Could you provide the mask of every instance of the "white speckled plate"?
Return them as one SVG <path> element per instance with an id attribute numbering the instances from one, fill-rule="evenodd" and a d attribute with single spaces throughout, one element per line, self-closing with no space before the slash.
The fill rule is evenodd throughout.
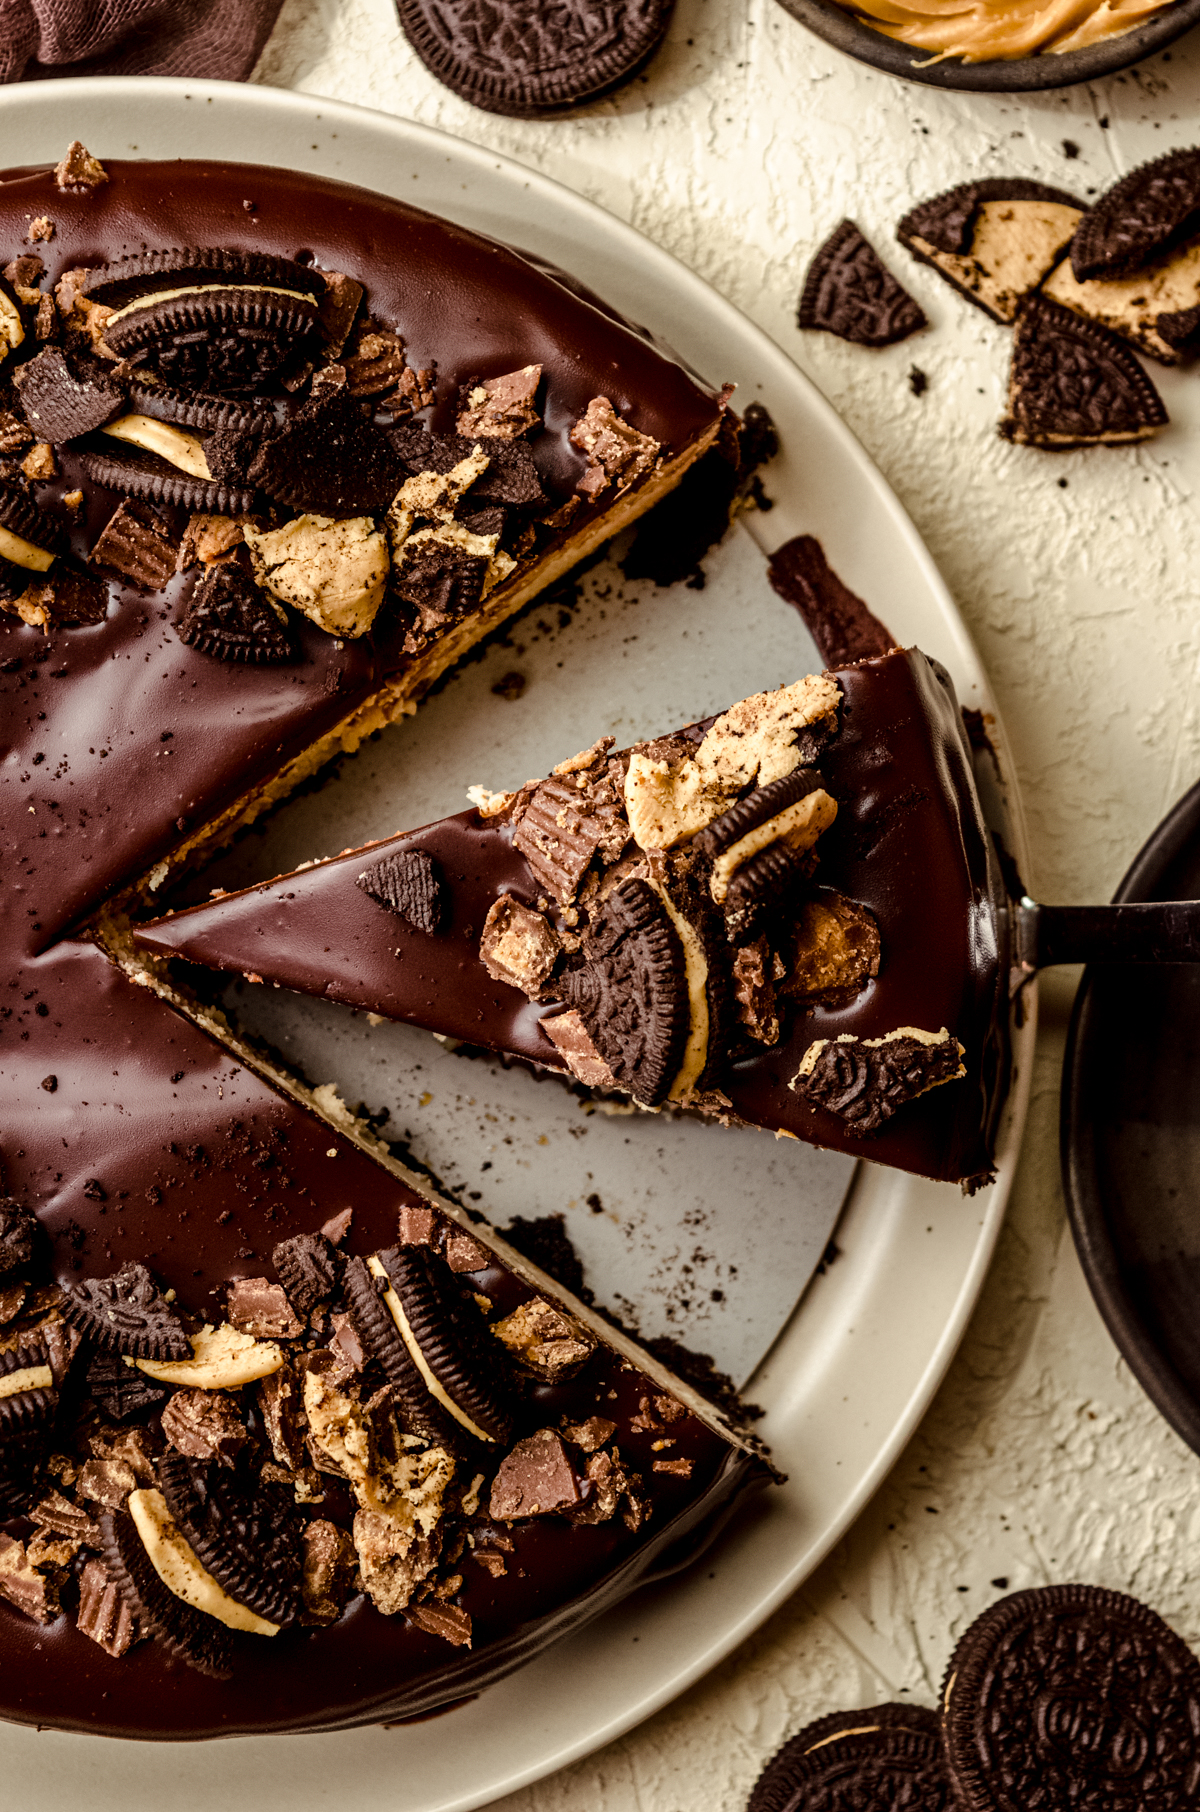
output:
<path id="1" fill-rule="evenodd" d="M 80 1803 L 104 1812 L 153 1803 L 173 1812 L 206 1800 L 230 1812 L 303 1812 L 348 1803 L 359 1812 L 468 1812 L 603 1745 L 685 1689 L 755 1629 L 803 1581 L 869 1499 L 924 1413 L 961 1336 L 991 1255 L 1016 1160 L 1030 1073 L 1034 1024 L 1030 1016 L 1015 1037 L 1016 1073 L 1001 1143 L 998 1184 L 976 1197 L 862 1165 L 836 1231 L 840 1257 L 808 1290 L 751 1380 L 748 1392 L 769 1411 L 763 1428 L 791 1482 L 762 1499 L 691 1574 L 642 1594 L 469 1705 L 418 1725 L 323 1737 L 260 1739 L 178 1750 L 7 1727 L 0 1731 L 0 1760 L 8 1799 L 35 1812 L 61 1812 Z M 973 646 L 930 557 L 890 489 L 833 410 L 770 340 L 699 279 L 630 228 L 548 180 L 489 152 L 404 121 L 270 89 L 144 80 L 37 83 L 0 94 L 0 165 L 54 160 L 73 136 L 102 156 L 210 156 L 280 164 L 343 178 L 426 206 L 555 261 L 667 339 L 699 372 L 739 383 L 739 401 L 763 398 L 779 426 L 784 450 L 770 471 L 775 511 L 748 519 L 749 532 L 765 552 L 799 531 L 815 532 L 847 582 L 871 601 L 902 640 L 918 643 L 950 668 L 963 702 L 989 713 L 1001 777 L 1012 774 L 993 700 Z M 800 659 L 801 634 L 792 615 L 768 600 L 736 539 L 711 568 L 714 598 L 756 590 L 751 606 Z M 727 653 L 714 638 L 688 661 L 691 713 L 719 707 L 735 694 Z M 669 652 L 624 712 L 639 735 L 679 716 Z M 1019 805 L 1002 780 L 991 800 L 1019 862 L 1025 854 Z M 482 1096 L 488 1067 L 478 1065 L 461 1093 Z M 772 1268 L 770 1242 L 755 1260 L 764 1281 Z M 427 714 L 403 730 L 419 748 Z M 660 594 L 662 611 L 678 609 L 678 592 Z M 694 696 L 701 671 L 713 695 Z"/>

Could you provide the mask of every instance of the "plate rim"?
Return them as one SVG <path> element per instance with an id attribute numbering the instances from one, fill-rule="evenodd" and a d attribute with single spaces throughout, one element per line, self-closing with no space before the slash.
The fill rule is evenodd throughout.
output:
<path id="1" fill-rule="evenodd" d="M 670 252 L 609 211 L 511 156 L 400 116 L 300 91 L 213 81 L 143 77 L 67 78 L 7 90 L 0 102 L 0 124 L 53 100 L 67 101 L 94 115 L 118 99 L 135 105 L 144 97 L 197 98 L 271 116 L 371 127 L 445 161 L 461 160 L 481 175 L 501 177 L 543 197 L 553 211 L 596 225 L 672 287 L 684 286 L 704 307 L 751 339 L 764 368 L 774 367 L 784 384 L 799 387 L 825 431 L 838 441 L 902 539 L 938 607 L 939 629 L 955 649 L 956 680 L 969 674 L 972 690 L 990 715 L 1016 858 L 1024 867 L 1027 849 L 1023 808 L 1007 737 L 982 660 L 948 587 L 904 506 L 861 442 L 804 370 L 763 328 Z M 702 1646 L 634 1704 L 498 1781 L 437 1800 L 437 1812 L 468 1812 L 541 1779 L 604 1746 L 660 1709 L 707 1674 L 764 1623 L 815 1569 L 870 1501 L 929 1408 L 956 1351 L 987 1274 L 1012 1185 L 1030 1091 L 1037 995 L 1029 988 L 1024 1025 L 1014 1042 L 1015 1067 L 997 1152 L 997 1179 L 988 1192 L 967 1263 L 958 1275 L 952 1301 L 899 1414 L 837 1514 L 739 1618 L 725 1625 L 718 1641 Z M 846 1213 L 867 1211 L 882 1189 L 917 1183 L 903 1174 L 860 1164 Z M 811 1285 L 746 1388 L 748 1394 L 779 1359 L 812 1294 Z M 776 543 L 759 518 L 746 524 L 764 552 Z M 669 1582 L 636 1595 L 631 1604 L 679 1587 Z M 737 1535 L 737 1524 L 710 1553 L 728 1552 Z M 257 161 L 292 167 L 265 146 Z M 286 1738 L 243 1738 L 275 1746 Z"/>
<path id="2" fill-rule="evenodd" d="M 1073 1006 L 1064 1057 L 1060 1104 L 1060 1157 L 1065 1200 L 1076 1251 L 1096 1305 L 1120 1353 L 1154 1406 L 1191 1449 L 1200 1455 L 1200 1403 L 1161 1348 L 1126 1285 L 1105 1209 L 1094 1142 L 1088 1135 L 1084 1113 L 1097 968 L 1091 964 L 1084 970 Z M 1113 895 L 1114 903 L 1149 900 L 1163 871 L 1200 832 L 1200 785 L 1197 781 L 1175 803 L 1137 853 Z"/>

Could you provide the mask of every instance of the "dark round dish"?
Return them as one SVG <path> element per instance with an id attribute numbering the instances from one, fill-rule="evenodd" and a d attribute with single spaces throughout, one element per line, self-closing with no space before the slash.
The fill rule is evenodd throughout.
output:
<path id="1" fill-rule="evenodd" d="M 1176 0 L 1158 15 L 1130 31 L 1079 51 L 964 64 L 960 59 L 930 63 L 931 52 L 901 43 L 866 25 L 833 0 L 779 0 L 786 10 L 823 40 L 856 59 L 889 74 L 919 83 L 969 92 L 1014 92 L 1050 89 L 1096 80 L 1128 67 L 1165 48 L 1200 21 L 1200 0 Z"/>
<path id="2" fill-rule="evenodd" d="M 1064 1067 L 1061 1103 L 1061 1157 L 1067 1204 L 1076 1246 L 1094 1298 L 1121 1353 L 1155 1405 L 1187 1443 L 1200 1454 L 1200 1010 L 1200 965 L 1113 965 L 1088 968 L 1075 1003 Z M 1199 783 L 1182 798 L 1143 847 L 1114 896 L 1117 901 L 1200 899 L 1200 789 Z"/>

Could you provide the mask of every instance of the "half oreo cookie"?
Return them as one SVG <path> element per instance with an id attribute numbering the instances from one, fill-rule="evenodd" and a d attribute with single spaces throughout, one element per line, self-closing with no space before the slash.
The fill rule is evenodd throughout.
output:
<path id="1" fill-rule="evenodd" d="M 204 1568 L 232 1598 L 266 1620 L 285 1627 L 296 1621 L 301 1609 L 302 1524 L 288 1490 L 280 1486 L 249 1480 L 213 1461 L 197 1460 L 169 1452 L 158 1465 L 159 1484 L 171 1515 Z"/>
<path id="2" fill-rule="evenodd" d="M 179 638 L 190 646 L 221 661 L 252 664 L 278 663 L 294 659 L 297 653 L 284 614 L 235 558 L 210 565 L 198 580 L 175 625 Z"/>
<path id="3" fill-rule="evenodd" d="M 1070 263 L 1077 280 L 1108 279 L 1132 275 L 1200 230 L 1200 147 L 1190 147 L 1166 154 L 1134 169 L 1105 193 L 1081 220 L 1070 246 Z"/>
<path id="4" fill-rule="evenodd" d="M 1036 1806 L 1042 1812 L 1115 1812 L 1126 1807 L 1144 1812 L 1192 1812 L 1200 1792 L 1200 1662 L 1157 1614 L 1131 1597 L 1095 1586 L 1068 1584 L 1020 1592 L 1003 1599 L 972 1624 L 954 1650 L 942 1690 L 942 1719 L 947 1762 L 961 1812 L 995 1812 L 1013 1807 Z"/>
<path id="5" fill-rule="evenodd" d="M 344 1263 L 343 1284 L 355 1327 L 367 1353 L 380 1365 L 394 1393 L 402 1421 L 408 1430 L 438 1444 L 453 1443 L 455 1422 L 440 1409 L 423 1380 L 380 1293 L 381 1284 L 386 1286 L 386 1278 L 378 1278 L 360 1257 L 351 1257 Z"/>
<path id="6" fill-rule="evenodd" d="M 252 512 L 256 494 L 248 487 L 226 484 L 187 472 L 160 455 L 132 445 L 116 446 L 111 453 L 96 440 L 78 453 L 86 475 L 99 485 L 160 505 L 177 507 L 206 514 L 233 515 Z"/>
<path id="7" fill-rule="evenodd" d="M 798 324 L 802 329 L 824 330 L 853 343 L 880 348 L 903 340 L 927 325 L 927 318 L 917 302 L 896 279 L 854 222 L 844 219 L 818 250 L 809 265 L 799 303 Z"/>
<path id="8" fill-rule="evenodd" d="M 392 1247 L 378 1254 L 378 1263 L 392 1289 L 385 1301 L 409 1353 L 440 1408 L 473 1438 L 505 1444 L 512 1435 L 516 1389 L 502 1345 L 490 1336 L 477 1307 L 466 1296 L 445 1261 L 427 1247 Z"/>
<path id="9" fill-rule="evenodd" d="M 1000 425 L 1001 436 L 1017 443 L 1056 451 L 1091 445 L 1115 445 L 1146 440 L 1168 421 L 1167 411 L 1156 388 L 1130 349 L 1110 330 L 1039 294 L 1024 300 L 1016 321 L 1009 387 L 1009 413 Z"/>
<path id="10" fill-rule="evenodd" d="M 931 266 L 966 297 L 998 321 L 1011 322 L 1022 297 L 1036 288 L 1065 254 L 1083 214 L 1083 204 L 1064 191 L 1018 178 L 998 178 L 966 183 L 915 207 L 899 221 L 897 237 L 918 260 Z"/>
<path id="11" fill-rule="evenodd" d="M 511 117 L 532 118 L 559 113 L 595 100 L 632 80 L 659 48 L 671 19 L 674 0 L 613 0 L 602 8 L 550 7 L 528 0 L 396 0 L 400 23 L 415 51 L 436 78 L 462 98 L 486 111 Z"/>
<path id="12" fill-rule="evenodd" d="M 174 1595 L 160 1579 L 129 1515 L 123 1511 L 106 1511 L 100 1518 L 101 1552 L 108 1572 L 142 1630 L 164 1642 L 170 1651 L 198 1671 L 218 1679 L 229 1678 L 233 1644 L 228 1631 L 219 1623 Z"/>
<path id="13" fill-rule="evenodd" d="M 828 1715 L 805 1727 L 781 1749 L 762 1772 L 751 1793 L 746 1812 L 838 1812 L 861 1807 L 880 1812 L 950 1812 L 955 1804 L 944 1760 L 937 1715 L 923 1708 L 898 1704 L 885 1705 Z"/>
<path id="14" fill-rule="evenodd" d="M 122 359 L 147 359 L 168 385 L 219 393 L 251 391 L 269 382 L 319 344 L 319 300 L 325 285 L 318 272 L 290 260 L 220 248 L 187 248 L 146 254 L 101 267 L 84 284 L 85 297 L 113 309 L 102 324 L 105 344 Z"/>

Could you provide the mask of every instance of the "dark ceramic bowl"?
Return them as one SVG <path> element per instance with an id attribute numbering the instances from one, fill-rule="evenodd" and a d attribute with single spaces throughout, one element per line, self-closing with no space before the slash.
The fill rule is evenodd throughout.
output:
<path id="1" fill-rule="evenodd" d="M 1093 46 L 1073 52 L 965 64 L 958 60 L 929 63 L 930 52 L 892 39 L 866 25 L 833 0 L 779 0 L 786 10 L 822 39 L 860 61 L 885 72 L 915 82 L 968 92 L 1014 92 L 1050 89 L 1096 80 L 1128 67 L 1165 48 L 1200 21 L 1200 0 L 1178 0 L 1141 26 Z"/>
<path id="2" fill-rule="evenodd" d="M 1154 1404 L 1188 1444 L 1200 1454 L 1200 965 L 1089 967 L 1076 1000 L 1064 1069 L 1061 1116 L 1062 1163 L 1068 1210 L 1077 1249 L 1095 1300 L 1120 1351 Z M 1120 901 L 1200 899 L 1200 789 L 1198 784 L 1177 804 L 1138 855 L 1115 897 Z"/>

